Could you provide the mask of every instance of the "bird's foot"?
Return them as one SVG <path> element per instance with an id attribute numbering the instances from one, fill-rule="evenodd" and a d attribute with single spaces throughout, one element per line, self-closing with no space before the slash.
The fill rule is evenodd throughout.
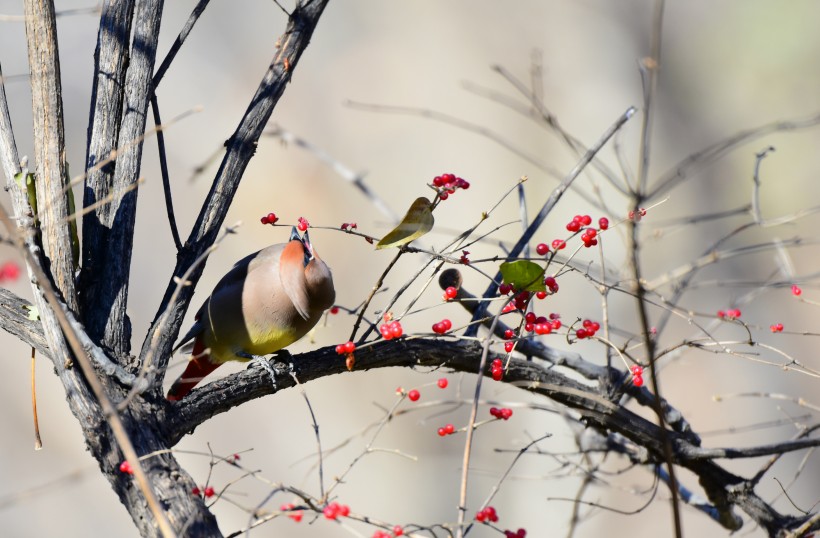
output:
<path id="1" fill-rule="evenodd" d="M 262 368 L 266 370 L 270 377 L 272 385 L 275 391 L 277 389 L 276 372 L 274 368 L 267 359 L 263 356 L 255 355 L 248 353 L 242 352 L 238 352 L 237 355 L 241 357 L 246 358 L 261 366 Z"/>

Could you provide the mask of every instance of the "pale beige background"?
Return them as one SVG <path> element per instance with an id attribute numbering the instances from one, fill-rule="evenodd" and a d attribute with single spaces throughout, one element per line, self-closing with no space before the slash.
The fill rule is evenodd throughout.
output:
<path id="1" fill-rule="evenodd" d="M 528 175 L 531 212 L 540 207 L 555 181 L 526 161 L 479 135 L 416 117 L 363 112 L 344 106 L 347 100 L 435 109 L 481 125 L 564 173 L 575 160 L 556 139 L 509 110 L 464 90 L 463 80 L 516 95 L 489 66 L 499 64 L 526 81 L 533 49 L 543 51 L 545 101 L 566 128 L 590 145 L 625 108 L 642 102 L 637 63 L 648 52 L 651 1 L 418 1 L 331 2 L 272 121 L 328 151 L 348 167 L 367 172 L 368 184 L 398 212 L 427 190 L 423 183 L 448 170 L 470 179 L 474 187 L 453 197 L 436 215 L 438 230 L 463 229 L 489 207 L 522 175 Z M 709 1 L 668 2 L 652 169 L 654 177 L 693 151 L 738 131 L 774 120 L 808 116 L 819 109 L 820 5 L 815 2 Z M 3 334 L 5 376 L 0 387 L 0 527 L 2 536 L 135 536 L 131 521 L 88 456 L 62 391 L 44 360 L 39 363 L 38 380 L 43 452 L 32 451 L 27 347 Z M 272 1 L 212 2 L 159 91 L 166 120 L 199 104 L 205 109 L 168 130 L 169 161 L 181 234 L 186 236 L 207 187 L 207 176 L 190 183 L 191 172 L 231 134 L 268 63 L 285 18 Z M 291 223 L 304 214 L 315 226 L 354 221 L 377 236 L 386 230 L 385 218 L 356 191 L 306 151 L 262 139 L 226 222 L 244 221 L 240 234 L 225 242 L 206 267 L 196 304 L 236 258 L 285 237 L 286 230 L 258 226 L 258 217 L 272 210 Z M 398 523 L 455 521 L 463 435 L 439 440 L 434 429 L 446 422 L 464 424 L 466 411 L 437 406 L 395 419 L 375 445 L 418 456 L 417 463 L 381 452 L 363 459 L 336 493 L 355 511 Z M 769 143 L 778 148 L 764 163 L 763 215 L 776 216 L 810 206 L 818 200 L 820 129 L 772 136 L 745 146 L 677 191 L 655 215 L 662 217 L 716 211 L 748 202 L 754 153 Z M 241 461 L 273 481 L 297 485 L 316 493 L 315 444 L 307 411 L 299 392 L 289 391 L 217 417 L 181 442 L 180 449 L 225 454 L 252 449 Z M 741 360 L 691 353 L 669 368 L 665 391 L 703 431 L 804 414 L 803 409 L 761 401 L 711 402 L 712 394 L 766 389 L 817 399 L 816 381 Z M 321 424 L 323 447 L 333 447 L 382 416 L 381 408 L 392 405 L 394 387 L 426 384 L 439 377 L 400 370 L 338 376 L 305 386 Z M 154 144 L 148 143 L 144 162 L 130 306 L 137 350 L 173 267 L 174 253 L 164 213 Z M 493 503 L 501 515 L 501 528 L 525 527 L 533 537 L 564 535 L 572 505 L 546 497 L 575 495 L 578 478 L 551 456 L 525 456 Z M 83 163 L 96 23 L 92 15 L 59 19 L 69 160 L 75 174 Z M 492 425 L 478 432 L 469 504 L 480 504 L 512 456 L 492 454 L 495 448 L 516 449 L 532 437 L 555 432 L 543 450 L 570 451 L 572 440 L 559 419 L 548 413 L 519 410 L 510 423 Z M 317 230 L 312 238 L 333 269 L 341 305 L 357 305 L 391 256 L 345 236 Z M 696 257 L 717 232 L 730 230 L 737 220 L 666 235 L 645 252 L 651 277 Z M 668 503 L 661 501 L 633 519 L 597 510 L 577 535 L 669 536 Z M 779 320 L 794 330 L 815 330 L 816 309 L 795 303 L 783 292 L 767 292 L 743 308 L 745 320 L 765 327 Z M 631 493 L 651 486 L 651 474 L 639 469 L 591 490 L 587 498 L 625 511 L 640 507 L 645 497 Z M 569 316 L 600 317 L 599 299 L 581 278 L 566 279 L 551 308 Z M 0 57 L 6 76 L 26 73 L 23 24 L 0 22 Z M 28 88 L 23 78 L 7 83 L 20 154 L 31 154 Z M 348 532 L 323 520 L 297 525 L 284 518 L 254 532 L 258 536 L 346 536 Z M 702 278 L 765 278 L 774 267 L 770 255 L 739 259 Z M 723 308 L 746 290 L 710 286 L 687 298 L 687 306 L 704 313 Z M 802 509 L 817 502 L 819 467 L 815 456 L 790 494 Z M 339 316 L 293 350 L 337 343 L 347 338 L 352 320 Z M 707 437 L 709 446 L 746 445 L 786 438 L 793 430 L 783 428 L 747 434 Z M 167 2 L 161 50 L 164 54 L 195 1 Z M 561 235 L 564 222 L 577 212 L 594 212 L 570 194 L 550 219 L 542 241 Z M 466 319 L 454 305 L 406 319 L 406 332 L 429 330 L 430 323 L 448 315 L 457 323 Z M 747 233 L 732 244 L 801 234 L 813 239 L 815 218 L 783 230 Z M 786 456 L 760 488 L 768 499 L 779 492 L 772 476 L 788 483 L 803 454 Z M 231 501 L 251 508 L 264 498 L 266 487 L 247 479 L 232 487 Z M 818 368 L 812 340 L 762 337 Z M 337 476 L 364 446 L 359 438 L 326 460 L 325 478 Z M 244 527 L 249 516 L 225 501 L 213 508 L 225 533 Z M 720 527 L 685 507 L 686 535 L 723 536 Z M 455 396 L 458 383 L 469 394 L 473 379 L 451 376 L 451 389 L 423 388 L 423 401 Z M 620 137 L 631 166 L 636 169 L 637 117 Z M 815 271 L 817 258 L 810 248 L 792 251 L 798 275 Z M 181 454 L 189 471 L 203 483 L 208 475 L 208 458 Z M 615 301 L 612 318 L 621 327 L 633 327 L 631 302 Z M 526 401 L 517 391 L 490 385 L 487 395 L 511 402 Z M 496 224 L 517 218 L 517 206 L 509 201 L 499 209 Z M 389 283 L 395 288 L 418 262 L 407 260 Z M 237 475 L 232 470 L 217 469 L 212 482 L 218 488 Z M 0 14 L 21 14 L 20 2 L 0 0 Z M 428 290 L 421 305 L 438 305 L 439 291 Z M 728 463 L 727 468 L 749 473 L 756 463 Z M 673 328 L 668 340 L 692 334 L 684 325 Z M 583 346 L 595 361 L 603 357 L 600 346 Z M 473 257 L 494 254 L 496 247 L 475 247 Z M 14 292 L 30 296 L 26 282 L 13 284 Z M 58 8 L 84 7 L 89 3 L 63 1 Z M 612 207 L 626 209 L 603 185 Z M 2 246 L 1 259 L 17 259 L 10 248 Z M 444 232 L 429 240 L 440 247 L 448 235 Z M 514 239 L 515 226 L 496 235 Z M 611 149 L 603 157 L 617 168 Z M 474 536 L 499 536 L 481 528 Z M 776 506 L 794 512 L 782 498 Z M 267 507 L 290 500 L 278 496 Z"/>

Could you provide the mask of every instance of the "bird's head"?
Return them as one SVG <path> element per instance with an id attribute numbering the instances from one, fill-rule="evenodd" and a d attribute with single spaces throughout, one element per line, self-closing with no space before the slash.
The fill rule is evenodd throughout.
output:
<path id="1" fill-rule="evenodd" d="M 323 311 L 331 306 L 335 300 L 335 292 L 331 272 L 329 268 L 316 252 L 311 242 L 307 230 L 301 238 L 295 226 L 291 230 L 290 240 L 283 251 L 280 263 L 280 270 L 285 290 L 294 305 L 304 319 L 308 319 L 313 314 Z"/>

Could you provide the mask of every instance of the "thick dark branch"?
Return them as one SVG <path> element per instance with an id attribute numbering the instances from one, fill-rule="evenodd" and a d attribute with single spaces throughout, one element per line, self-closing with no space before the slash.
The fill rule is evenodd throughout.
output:
<path id="1" fill-rule="evenodd" d="M 38 214 L 44 245 L 45 254 L 49 261 L 49 271 L 57 288 L 71 309 L 76 311 L 78 306 L 74 283 L 75 261 L 73 257 L 72 229 L 66 218 L 72 212 L 65 189 L 68 182 L 66 165 L 60 70 L 54 7 L 52 0 L 27 0 L 25 4 L 26 28 L 32 96 L 32 108 Z"/>
<path id="2" fill-rule="evenodd" d="M 112 182 L 116 160 L 102 166 L 98 164 L 111 158 L 118 145 L 121 122 L 126 69 L 129 56 L 129 41 L 135 0 L 104 0 L 102 7 L 96 50 L 88 133 L 83 206 L 88 207 L 100 200 L 107 199 L 112 193 Z M 98 288 L 107 259 L 107 249 L 116 205 L 104 204 L 83 218 L 82 267 L 80 286 L 82 302 L 83 319 L 89 324 L 92 337 L 98 342 L 102 337 L 108 316 L 108 309 L 103 311 L 96 307 L 100 302 Z"/>
<path id="3" fill-rule="evenodd" d="M 131 256 L 138 191 L 132 187 L 139 178 L 147 111 L 153 91 L 152 82 L 163 0 L 145 0 L 137 4 L 130 61 L 126 72 L 122 119 L 117 145 L 118 153 L 115 170 L 109 192 L 114 195 L 111 202 L 98 208 L 98 217 L 103 227 L 110 227 L 110 234 L 102 250 L 89 255 L 104 260 L 88 278 L 95 278 L 96 284 L 85 305 L 89 334 L 120 356 L 130 352 L 130 322 L 126 313 Z"/>
<path id="4" fill-rule="evenodd" d="M 184 274 L 188 269 L 213 243 L 221 227 L 245 169 L 255 152 L 256 145 L 302 54 L 308 45 L 319 18 L 327 4 L 327 0 L 314 0 L 297 6 L 290 18 L 287 29 L 278 42 L 278 50 L 246 112 L 233 135 L 226 143 L 226 154 L 186 244 L 186 248 L 181 252 L 156 317 L 144 342 L 140 358 L 142 362 L 152 361 L 162 373 L 167 365 L 172 344 L 178 334 L 184 315 L 194 291 L 194 286 L 201 276 L 204 264 L 199 265 L 188 278 L 192 285 L 184 287 L 175 304 L 170 304 L 170 300 L 177 286 L 176 278 Z M 151 348 L 158 350 L 156 357 L 148 357 Z"/>
<path id="5" fill-rule="evenodd" d="M 645 463 L 657 464 L 664 461 L 664 447 L 658 426 L 627 409 L 601 396 L 597 387 L 573 380 L 544 363 L 513 359 L 503 381 L 529 391 L 543 395 L 577 412 L 583 422 L 604 432 L 616 432 L 646 450 Z M 703 460 L 699 455 L 705 452 L 676 431 L 665 430 L 674 448 L 674 463 L 695 473 L 711 501 L 719 512 L 721 524 L 732 530 L 739 528 L 740 520 L 732 511 L 733 506 L 739 507 L 770 532 L 790 528 L 804 519 L 780 514 L 756 495 L 751 487 L 744 487 L 746 480 L 727 471 L 712 461 Z M 169 404 L 165 433 L 171 446 L 203 422 L 240 404 L 296 385 L 284 365 L 278 364 L 281 374 L 277 376 L 277 389 L 272 386 L 268 372 L 253 365 L 244 371 L 213 382 L 193 391 L 177 404 Z M 386 367 L 444 367 L 463 372 L 475 373 L 481 354 L 481 345 L 473 341 L 444 341 L 437 339 L 414 339 L 379 343 L 356 351 L 356 370 Z M 346 372 L 345 361 L 336 354 L 334 348 L 326 348 L 293 357 L 296 375 L 301 383 L 322 377 Z"/>

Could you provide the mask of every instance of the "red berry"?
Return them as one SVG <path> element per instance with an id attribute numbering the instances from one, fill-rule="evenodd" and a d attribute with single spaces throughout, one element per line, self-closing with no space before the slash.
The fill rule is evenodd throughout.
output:
<path id="1" fill-rule="evenodd" d="M 119 469 L 119 471 L 125 474 L 133 475 L 133 469 L 131 465 L 128 461 L 124 461 L 120 464 Z"/>
<path id="2" fill-rule="evenodd" d="M 721 319 L 725 318 L 726 314 L 723 310 L 718 310 L 717 313 L 717 317 Z"/>
<path id="3" fill-rule="evenodd" d="M 576 330 L 576 336 L 578 339 L 582 339 L 587 338 L 588 334 L 587 330 L 582 328 Z"/>
<path id="4" fill-rule="evenodd" d="M 496 381 L 500 381 L 503 377 L 503 369 L 499 367 L 500 368 L 493 368 L 491 374 L 492 378 Z"/>
<path id="5" fill-rule="evenodd" d="M 572 221 L 566 225 L 566 229 L 571 232 L 575 232 L 579 231 L 581 227 L 581 223 L 578 221 L 574 220 Z"/>
<path id="6" fill-rule="evenodd" d="M 442 389 L 445 389 L 448 385 L 448 379 L 446 378 L 440 378 L 437 382 L 438 387 Z"/>
<path id="7" fill-rule="evenodd" d="M 433 332 L 437 334 L 442 334 L 446 332 L 446 330 L 441 322 L 438 322 L 434 324 L 433 323 L 432 328 Z"/>
<path id="8" fill-rule="evenodd" d="M 205 498 L 209 498 L 213 496 L 214 496 L 215 492 L 214 488 L 210 486 L 209 486 L 205 488 L 204 493 Z"/>
<path id="9" fill-rule="evenodd" d="M 411 389 L 407 394 L 407 396 L 409 400 L 414 402 L 419 400 L 420 396 L 420 392 L 415 389 Z"/>
<path id="10" fill-rule="evenodd" d="M 493 360 L 491 364 L 494 367 L 500 367 L 503 365 L 503 361 L 499 358 L 497 358 Z"/>
<path id="11" fill-rule="evenodd" d="M 336 353 L 341 355 L 345 353 L 345 346 L 344 344 L 340 344 L 335 347 L 335 349 Z"/>
<path id="12" fill-rule="evenodd" d="M 547 295 L 546 291 L 539 291 L 535 294 L 538 299 L 541 300 L 545 299 Z"/>
<path id="13" fill-rule="evenodd" d="M 454 433 L 454 425 L 449 423 L 444 426 L 445 432 L 449 435 Z"/>
<path id="14" fill-rule="evenodd" d="M 191 491 L 192 494 L 196 496 L 199 496 L 201 492 L 199 487 L 195 486 L 194 486 Z"/>
<path id="15" fill-rule="evenodd" d="M 502 283 L 499 287 L 499 294 L 504 295 L 505 295 L 509 294 L 512 289 L 512 285 L 506 283 Z"/>
<path id="16" fill-rule="evenodd" d="M 442 200 L 447 200 L 449 197 L 449 195 L 447 191 L 440 191 L 439 194 L 439 198 Z"/>
<path id="17" fill-rule="evenodd" d="M 643 372 L 643 367 L 637 364 L 635 364 L 630 367 L 630 370 L 634 376 L 642 376 Z"/>
<path id="18" fill-rule="evenodd" d="M 555 319 L 551 321 L 551 326 L 553 330 L 557 330 L 561 328 L 562 327 L 562 323 L 560 319 Z"/>
<path id="19" fill-rule="evenodd" d="M 543 256 L 549 253 L 549 246 L 544 243 L 540 243 L 536 246 L 536 250 L 537 254 Z"/>
<path id="20" fill-rule="evenodd" d="M 525 316 L 525 319 L 527 323 L 534 323 L 536 319 L 536 314 L 533 312 L 527 312 Z"/>
<path id="21" fill-rule="evenodd" d="M 582 225 L 587 226 L 591 224 L 592 220 L 590 216 L 588 215 L 583 215 L 581 218 L 581 223 Z"/>
<path id="22" fill-rule="evenodd" d="M 346 517 L 350 514 L 350 509 L 348 505 L 340 505 L 339 508 L 339 513 L 342 517 Z"/>
<path id="23" fill-rule="evenodd" d="M 401 536 L 405 533 L 404 532 L 402 527 L 398 525 L 395 525 L 392 530 L 394 536 Z"/>
<path id="24" fill-rule="evenodd" d="M 504 338 L 508 340 L 514 338 L 515 334 L 515 332 L 511 329 L 506 329 L 504 333 Z"/>
<path id="25" fill-rule="evenodd" d="M 323 514 L 326 519 L 334 520 L 338 518 L 339 512 L 339 505 L 334 502 L 326 506 L 323 510 Z"/>
<path id="26" fill-rule="evenodd" d="M 791 286 L 791 291 L 794 296 L 799 296 L 802 294 L 802 290 L 797 284 Z"/>
<path id="27" fill-rule="evenodd" d="M 640 387 L 642 386 L 644 382 L 642 376 L 634 376 L 632 380 L 632 382 L 636 387 Z"/>
<path id="28" fill-rule="evenodd" d="M 778 332 L 782 332 L 784 327 L 782 323 L 776 323 L 778 324 L 771 325 L 770 328 L 773 333 Z"/>
<path id="29" fill-rule="evenodd" d="M 390 324 L 390 330 L 392 338 L 400 338 L 403 334 L 403 329 L 399 321 L 395 321 Z"/>
<path id="30" fill-rule="evenodd" d="M 508 341 L 504 343 L 504 346 L 505 352 L 510 353 L 514 348 L 515 343 L 512 341 Z"/>
<path id="31" fill-rule="evenodd" d="M 304 232 L 308 229 L 310 225 L 308 221 L 308 220 L 303 217 L 299 217 L 298 220 L 297 224 L 297 228 L 302 232 Z"/>
<path id="32" fill-rule="evenodd" d="M 356 347 L 354 342 L 350 341 L 349 341 L 343 345 L 345 353 L 352 353 L 354 352 Z"/>
<path id="33" fill-rule="evenodd" d="M 561 250 L 565 248 L 566 244 L 564 240 L 558 239 L 554 239 L 556 240 L 553 240 L 551 245 L 552 245 L 553 250 Z"/>
<path id="34" fill-rule="evenodd" d="M 440 427 L 439 429 L 438 427 L 437 434 L 441 437 L 443 437 L 447 435 L 446 429 L 444 427 Z"/>
<path id="35" fill-rule="evenodd" d="M 507 408 L 503 408 L 499 410 L 498 416 L 500 419 L 507 420 L 512 416 L 513 412 L 511 409 Z"/>
<path id="36" fill-rule="evenodd" d="M 330 314 L 334 315 L 338 314 L 339 310 L 340 310 L 338 306 L 332 306 L 329 311 L 330 313 Z"/>
<path id="37" fill-rule="evenodd" d="M 458 291 L 455 287 L 451 286 L 447 287 L 444 294 L 446 299 L 454 299 L 457 295 Z"/>
<path id="38" fill-rule="evenodd" d="M 600 230 L 607 230 L 609 226 L 609 220 L 605 217 L 601 217 L 598 222 Z"/>

